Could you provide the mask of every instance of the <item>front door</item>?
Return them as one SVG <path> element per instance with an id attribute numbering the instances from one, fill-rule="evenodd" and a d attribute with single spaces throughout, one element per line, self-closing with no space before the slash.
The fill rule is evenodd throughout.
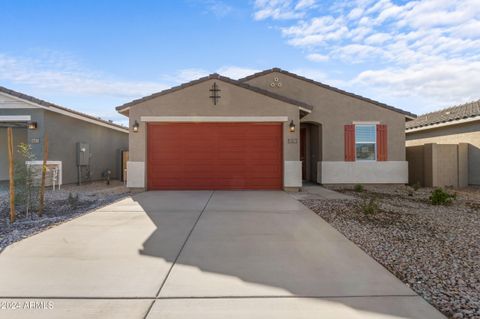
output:
<path id="1" fill-rule="evenodd" d="M 306 180 L 306 135 L 307 129 L 305 128 L 301 128 L 300 133 L 300 159 L 302 163 L 302 179 L 305 180 Z"/>

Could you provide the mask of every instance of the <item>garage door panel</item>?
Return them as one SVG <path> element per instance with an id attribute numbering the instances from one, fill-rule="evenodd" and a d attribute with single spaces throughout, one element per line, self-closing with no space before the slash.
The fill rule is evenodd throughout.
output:
<path id="1" fill-rule="evenodd" d="M 148 157 L 147 169 L 149 189 L 278 189 L 282 187 L 283 164 L 282 149 L 282 123 L 156 123 L 149 124 L 147 130 Z"/>

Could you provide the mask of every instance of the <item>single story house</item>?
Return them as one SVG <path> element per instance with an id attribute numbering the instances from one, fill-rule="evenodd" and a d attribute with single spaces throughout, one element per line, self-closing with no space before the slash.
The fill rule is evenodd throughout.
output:
<path id="1" fill-rule="evenodd" d="M 480 185 L 480 100 L 425 114 L 412 121 L 406 123 L 406 136 L 407 154 L 410 164 L 410 178 L 412 182 L 418 182 L 427 186 L 456 186 L 461 187 L 469 185 Z"/>
<path id="2" fill-rule="evenodd" d="M 38 164 L 43 158 L 43 147 L 45 134 L 48 134 L 48 163 L 58 168 L 56 183 L 65 184 L 78 182 L 79 175 L 82 180 L 100 180 L 107 170 L 111 170 L 111 178 L 121 178 L 121 166 L 120 151 L 128 149 L 128 128 L 111 122 L 47 102 L 0 86 L 0 181 L 7 181 L 9 177 L 8 172 L 7 127 L 13 127 L 14 149 L 21 143 L 29 144 L 35 157 L 34 164 Z M 20 155 L 15 151 L 14 158 Z"/>
<path id="3" fill-rule="evenodd" d="M 117 110 L 129 118 L 129 139 L 128 186 L 150 189 L 275 189 L 298 190 L 302 185 L 302 181 L 310 181 L 322 184 L 350 183 L 407 183 L 408 169 L 405 157 L 405 121 L 416 118 L 414 114 L 350 93 L 329 86 L 280 69 L 275 68 L 237 80 L 215 74 L 118 106 Z"/>

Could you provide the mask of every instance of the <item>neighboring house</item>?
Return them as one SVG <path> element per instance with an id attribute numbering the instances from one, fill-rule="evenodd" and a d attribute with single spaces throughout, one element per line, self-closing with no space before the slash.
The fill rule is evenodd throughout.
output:
<path id="1" fill-rule="evenodd" d="M 473 102 L 448 108 L 419 116 L 417 119 L 406 124 L 407 152 L 411 165 L 410 174 L 412 182 L 418 181 L 427 186 L 455 186 L 480 185 L 480 101 Z"/>
<path id="2" fill-rule="evenodd" d="M 279 69 L 271 69 L 237 81 L 215 74 L 131 102 L 116 108 L 120 113 L 129 117 L 130 125 L 128 175 L 128 186 L 155 189 L 299 189 L 303 180 L 324 184 L 343 183 L 406 183 L 408 175 L 407 163 L 405 159 L 405 121 L 415 118 L 414 114 L 319 83 Z"/>
<path id="3" fill-rule="evenodd" d="M 6 127 L 13 127 L 14 145 L 15 151 L 19 143 L 29 144 L 35 157 L 39 161 L 43 159 L 43 145 L 45 134 L 48 134 L 48 161 L 62 168 L 58 178 L 63 184 L 74 183 L 78 182 L 78 175 L 77 156 L 81 156 L 83 160 L 80 172 L 82 179 L 98 180 L 102 179 L 102 175 L 107 169 L 112 172 L 111 178 L 120 178 L 121 164 L 120 151 L 128 149 L 128 129 L 122 126 L 32 97 L 0 86 L 0 181 L 8 181 L 8 160 Z M 27 129 L 28 124 L 32 124 L 33 129 Z M 19 155 L 16 150 L 14 156 L 18 159 Z M 83 143 L 80 148 L 78 143 Z"/>

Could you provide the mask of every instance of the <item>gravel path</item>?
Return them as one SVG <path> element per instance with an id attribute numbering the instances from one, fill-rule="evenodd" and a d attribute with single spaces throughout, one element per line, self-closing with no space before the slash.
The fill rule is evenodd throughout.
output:
<path id="1" fill-rule="evenodd" d="M 48 188 L 45 194 L 45 212 L 42 217 L 38 217 L 36 213 L 31 214 L 27 217 L 21 206 L 17 208 L 17 220 L 11 225 L 8 220 L 9 208 L 9 192 L 4 188 L 0 189 L 0 251 L 7 246 L 15 242 L 33 235 L 39 232 L 64 222 L 92 211 L 99 207 L 106 205 L 130 195 L 128 190 L 121 182 L 113 181 L 110 185 L 106 185 L 105 182 L 96 182 L 85 184 L 80 186 L 72 185 L 64 185 L 61 190 L 52 191 Z M 78 195 L 78 201 L 73 202 L 68 200 L 70 193 L 74 196 Z"/>
<path id="2" fill-rule="evenodd" d="M 388 269 L 434 306 L 451 318 L 480 318 L 480 188 L 470 188 L 457 192 L 457 198 L 451 206 L 432 206 L 427 199 L 433 189 L 421 189 L 415 192 L 408 186 L 366 186 L 363 193 L 354 192 L 351 188 L 332 187 L 332 189 L 354 196 L 353 200 L 326 200 L 307 198 L 301 201 Z M 365 200 L 376 197 L 379 207 L 378 212 L 372 215 L 365 215 L 360 207 Z"/>

